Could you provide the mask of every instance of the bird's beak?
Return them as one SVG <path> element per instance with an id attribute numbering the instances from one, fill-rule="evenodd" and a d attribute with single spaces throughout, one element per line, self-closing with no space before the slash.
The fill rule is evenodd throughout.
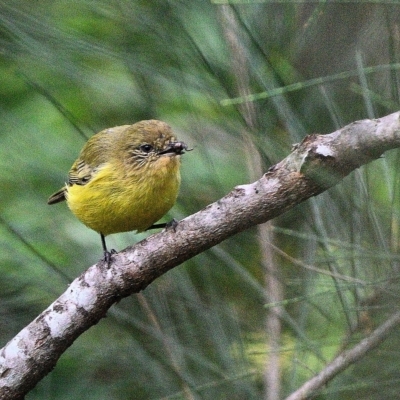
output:
<path id="1" fill-rule="evenodd" d="M 168 143 L 166 148 L 158 152 L 159 155 L 165 154 L 169 154 L 174 155 L 172 154 L 179 155 L 184 154 L 185 151 L 190 151 L 194 149 L 189 149 L 187 145 L 183 142 L 170 142 L 172 143 Z"/>

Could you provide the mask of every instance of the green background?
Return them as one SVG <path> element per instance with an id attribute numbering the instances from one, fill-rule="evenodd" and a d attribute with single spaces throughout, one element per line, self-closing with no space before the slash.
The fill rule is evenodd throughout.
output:
<path id="1" fill-rule="evenodd" d="M 355 120 L 383 116 L 399 109 L 400 6 L 394 2 L 236 2 L 231 6 L 199 0 L 189 1 L 82 0 L 84 1 L 0 1 L 0 348 L 67 289 L 67 284 L 102 256 L 99 235 L 82 225 L 63 204 L 47 206 L 47 197 L 63 185 L 68 171 L 88 137 L 104 128 L 154 118 L 166 121 L 193 150 L 182 158 L 182 186 L 177 204 L 163 220 L 188 216 L 228 193 L 234 186 L 251 182 L 289 153 L 292 145 L 311 133 L 329 133 Z M 397 307 L 399 263 L 399 151 L 395 150 L 353 173 L 333 189 L 295 208 L 272 222 L 269 240 L 264 239 L 265 228 L 251 228 L 167 273 L 138 295 L 131 296 L 112 307 L 107 318 L 82 335 L 63 355 L 54 370 L 28 395 L 26 399 L 271 399 L 265 384 L 265 369 L 273 351 L 265 322 L 277 306 L 281 311 L 281 333 L 277 336 L 282 399 L 317 372 L 340 351 L 357 343 Z M 395 331 L 384 344 L 334 379 L 320 393 L 318 399 L 370 399 L 393 398 L 399 393 L 399 334 Z M 128 233 L 110 236 L 109 246 L 119 250 L 149 235 Z M 272 302 L 269 291 L 271 279 L 265 268 L 272 261 L 281 295 Z M 341 280 L 307 269 L 304 264 L 349 277 Z"/>

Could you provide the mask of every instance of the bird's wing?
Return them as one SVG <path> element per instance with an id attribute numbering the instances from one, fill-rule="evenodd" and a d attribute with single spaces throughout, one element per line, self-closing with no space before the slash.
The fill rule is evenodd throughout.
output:
<path id="1" fill-rule="evenodd" d="M 67 186 L 77 185 L 85 185 L 92 179 L 97 169 L 92 167 L 81 159 L 77 159 L 71 168 L 68 175 L 68 181 L 67 185 L 62 188 L 58 191 L 50 196 L 48 200 L 49 205 L 58 203 L 65 200 L 65 194 L 67 190 Z"/>
<path id="2" fill-rule="evenodd" d="M 97 170 L 81 159 L 78 159 L 73 165 L 70 170 L 68 176 L 68 185 L 84 185 L 88 183 L 92 178 L 96 171 Z"/>
<path id="3" fill-rule="evenodd" d="M 128 126 L 122 126 L 104 130 L 92 136 L 83 148 L 79 157 L 74 163 L 69 171 L 67 184 L 48 199 L 48 204 L 54 204 L 65 200 L 65 195 L 68 186 L 77 185 L 86 185 L 95 175 L 101 166 L 107 162 L 110 156 L 111 143 L 115 138 L 115 136 L 123 132 Z"/>

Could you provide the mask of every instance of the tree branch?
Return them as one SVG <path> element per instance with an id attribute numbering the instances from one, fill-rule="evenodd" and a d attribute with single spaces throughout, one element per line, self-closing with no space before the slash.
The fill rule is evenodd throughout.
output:
<path id="1" fill-rule="evenodd" d="M 151 236 L 113 256 L 113 264 L 108 268 L 103 262 L 94 265 L 72 282 L 68 289 L 51 305 L 7 344 L 0 352 L 0 399 L 20 399 L 54 368 L 58 359 L 77 337 L 105 316 L 108 309 L 119 299 L 142 290 L 158 277 L 181 263 L 231 236 L 252 226 L 268 221 L 307 199 L 320 193 L 335 184 L 356 168 L 377 158 L 386 151 L 400 146 L 400 113 L 395 113 L 379 119 L 358 121 L 328 135 L 311 135 L 306 137 L 289 156 L 273 167 L 256 182 L 238 186 L 223 198 L 181 221 L 177 227 Z"/>
<path id="2" fill-rule="evenodd" d="M 315 376 L 304 384 L 297 390 L 285 399 L 288 400 L 303 400 L 310 399 L 314 392 L 319 389 L 332 379 L 339 373 L 346 369 L 350 365 L 358 361 L 363 357 L 371 350 L 378 346 L 381 342 L 385 340 L 392 330 L 400 324 L 400 312 L 398 311 L 389 318 L 368 336 L 350 350 L 343 352 L 338 356 L 321 371 Z"/>

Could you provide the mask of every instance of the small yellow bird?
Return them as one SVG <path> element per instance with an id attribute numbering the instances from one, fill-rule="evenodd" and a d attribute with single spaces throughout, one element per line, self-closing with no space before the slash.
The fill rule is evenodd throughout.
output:
<path id="1" fill-rule="evenodd" d="M 54 204 L 66 200 L 68 206 L 78 219 L 91 229 L 100 233 L 105 260 L 109 263 L 112 255 L 106 248 L 105 236 L 110 234 L 135 230 L 139 232 L 155 227 L 162 227 L 167 224 L 152 225 L 157 221 L 175 204 L 180 184 L 180 155 L 190 150 L 184 142 L 178 142 L 171 129 L 166 123 L 156 120 L 145 120 L 131 125 L 127 125 L 106 129 L 92 136 L 84 146 L 79 156 L 70 169 L 67 184 L 48 199 L 48 204 Z"/>

